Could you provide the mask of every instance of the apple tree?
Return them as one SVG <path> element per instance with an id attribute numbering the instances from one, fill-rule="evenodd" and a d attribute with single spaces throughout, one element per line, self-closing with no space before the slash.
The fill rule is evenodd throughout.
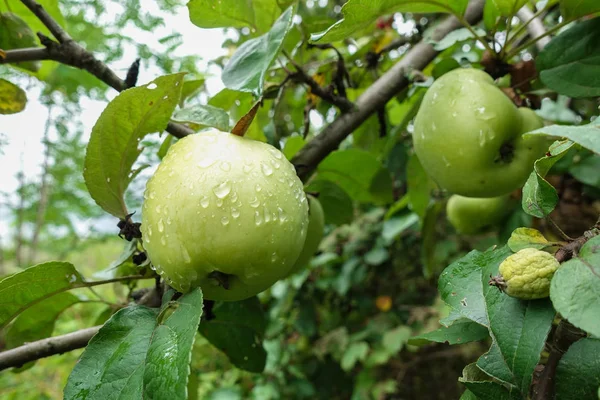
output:
<path id="1" fill-rule="evenodd" d="M 600 395 L 600 139 L 598 122 L 600 89 L 600 5 L 596 1 L 446 0 L 281 0 L 159 1 L 156 12 L 143 13 L 135 1 L 124 2 L 116 19 L 107 17 L 103 2 L 8 0 L 0 8 L 0 111 L 3 119 L 23 111 L 31 94 L 61 115 L 49 114 L 60 134 L 54 143 L 45 133 L 44 177 L 39 185 L 20 184 L 10 216 L 16 240 L 0 247 L 0 369 L 17 373 L 0 375 L 0 393 L 15 398 L 116 399 L 349 399 L 435 398 L 486 399 L 598 399 Z M 201 65 L 202 42 L 195 55 L 176 56 L 181 37 L 177 32 L 161 38 L 162 54 L 122 33 L 132 24 L 148 34 L 164 23 L 162 15 L 185 4 L 185 17 L 200 29 L 222 28 L 229 54 Z M 102 265 L 90 267 L 90 257 L 68 257 L 69 252 L 85 254 L 73 220 L 111 220 L 110 241 L 118 237 L 123 251 Z M 74 351 L 57 392 L 13 390 L 22 376 L 35 376 L 45 358 Z M 76 122 L 84 98 L 107 102 L 93 126 Z M 218 70 L 223 89 L 212 93 L 206 85 L 210 68 Z M 126 72 L 113 68 L 131 47 L 138 53 Z M 158 71 L 146 82 L 137 82 L 144 69 Z M 29 265 L 22 256 L 23 248 L 30 248 Z M 5 272 L 4 259 L 15 260 Z"/>

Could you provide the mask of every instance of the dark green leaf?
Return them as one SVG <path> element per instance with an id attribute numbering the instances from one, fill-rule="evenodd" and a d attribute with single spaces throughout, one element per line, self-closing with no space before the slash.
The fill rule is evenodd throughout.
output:
<path id="1" fill-rule="evenodd" d="M 556 142 L 550 147 L 549 154 L 535 162 L 533 171 L 524 186 L 522 200 L 522 207 L 524 211 L 531 215 L 539 218 L 543 218 L 552 212 L 558 201 L 558 196 L 554 187 L 547 182 L 544 178 L 552 166 L 563 157 L 572 146 L 574 142 L 568 141 Z"/>
<path id="2" fill-rule="evenodd" d="M 139 142 L 147 134 L 164 130 L 180 98 L 181 89 L 184 73 L 160 77 L 149 84 L 126 90 L 110 102 L 97 121 L 92 131 L 85 158 L 84 178 L 89 192 L 96 203 L 109 213 L 119 218 L 124 218 L 127 213 L 123 195 L 133 176 L 131 170 L 134 163 L 141 152 Z"/>
<path id="3" fill-rule="evenodd" d="M 254 297 L 240 302 L 220 302 L 215 304 L 212 310 L 214 317 L 209 320 L 202 322 L 199 328 L 200 333 L 204 336 L 216 347 L 225 353 L 233 364 L 239 368 L 252 372 L 262 372 L 266 362 L 266 353 L 263 347 L 262 342 L 266 324 L 266 319 L 258 298 Z"/>
<path id="4" fill-rule="evenodd" d="M 574 19 L 600 11 L 600 4 L 595 0 L 560 0 L 560 8 L 561 12 L 566 19 Z"/>
<path id="5" fill-rule="evenodd" d="M 509 392 L 506 387 L 500 384 L 482 371 L 474 364 L 468 364 L 463 371 L 463 376 L 458 380 L 461 382 L 475 395 L 478 400 L 523 400 L 523 397 L 515 390 Z"/>
<path id="6" fill-rule="evenodd" d="M 180 101 L 179 106 L 183 108 L 186 100 L 196 95 L 205 83 L 205 79 L 194 79 L 190 80 L 185 80 L 183 84 Z"/>
<path id="7" fill-rule="evenodd" d="M 574 325 L 596 336 L 600 336 L 600 318 L 596 317 L 600 314 L 600 235 L 589 240 L 580 250 L 576 257 L 562 264 L 555 274 L 551 283 L 550 296 L 555 309 Z"/>
<path id="8" fill-rule="evenodd" d="M 35 34 L 33 31 L 21 17 L 11 12 L 4 13 L 0 13 L 0 49 L 4 50 L 8 50 L 24 48 L 38 47 L 37 39 Z M 30 61 L 26 62 L 20 62 L 13 65 L 35 72 L 39 70 L 41 66 L 40 61 Z"/>
<path id="9" fill-rule="evenodd" d="M 114 314 L 91 340 L 70 375 L 64 390 L 64 400 L 74 400 L 84 398 L 88 400 L 124 399 L 141 399 L 143 395 L 144 364 L 151 337 L 154 331 L 158 310 L 139 306 L 132 306 L 121 310 Z M 173 396 L 172 399 L 180 399 Z"/>
<path id="10" fill-rule="evenodd" d="M 409 207 L 422 219 L 424 217 L 430 201 L 430 179 L 425 171 L 416 155 L 412 155 L 408 161 L 407 170 L 407 194 L 409 197 Z"/>
<path id="11" fill-rule="evenodd" d="M 175 111 L 172 118 L 175 122 L 191 123 L 199 125 L 202 127 L 214 127 L 221 131 L 226 132 L 230 130 L 228 114 L 222 109 L 208 105 L 195 105 Z"/>
<path id="12" fill-rule="evenodd" d="M 556 37 L 545 47 L 536 59 L 536 66 L 540 74 L 541 81 L 550 88 L 561 94 L 571 97 L 594 97 L 600 95 L 600 18 L 596 18 L 579 23 Z M 583 0 L 598 11 L 600 7 L 596 0 Z M 577 1 L 577 6 L 583 2 Z"/>
<path id="13" fill-rule="evenodd" d="M 51 296 L 76 287 L 81 287 L 83 282 L 79 273 L 71 263 L 52 261 L 33 266 L 22 271 L 7 277 L 0 281 L 0 328 L 12 320 L 15 316 L 24 311 L 28 308 Z"/>
<path id="14" fill-rule="evenodd" d="M 527 0 L 492 0 L 496 7 L 500 12 L 502 16 L 510 17 L 516 14 L 517 11 L 527 3 Z"/>
<path id="15" fill-rule="evenodd" d="M 409 344 L 414 345 L 422 345 L 431 342 L 454 344 L 461 344 L 483 340 L 489 337 L 489 333 L 487 328 L 468 319 L 459 319 L 448 327 L 442 327 L 434 331 L 413 337 L 409 340 Z"/>
<path id="16" fill-rule="evenodd" d="M 506 247 L 484 252 L 473 251 L 445 269 L 439 280 L 439 290 L 443 299 L 451 308 L 453 312 L 488 328 L 493 341 L 491 350 L 479 359 L 477 365 L 489 375 L 516 386 L 524 395 L 529 389 L 534 369 L 538 362 L 555 313 L 548 300 L 524 301 L 508 296 L 488 284 L 489 277 L 498 274 L 498 266 L 512 252 Z"/>
<path id="17" fill-rule="evenodd" d="M 320 163 L 317 169 L 319 178 L 329 180 L 337 184 L 348 193 L 353 200 L 366 203 L 373 202 L 377 204 L 384 204 L 392 201 L 392 190 L 391 179 L 388 172 L 384 170 L 379 160 L 371 153 L 356 149 L 334 151 Z"/>
<path id="18" fill-rule="evenodd" d="M 146 356 L 145 362 L 143 398 L 160 400 L 164 399 L 183 400 L 187 399 L 187 382 L 190 371 L 191 352 L 203 308 L 203 297 L 201 288 L 197 288 L 185 294 L 176 301 L 167 303 L 161 312 L 162 315 L 165 308 L 173 307 L 173 312 L 160 321 L 152 334 Z"/>
<path id="19" fill-rule="evenodd" d="M 385 221 L 383 225 L 382 238 L 390 245 L 400 234 L 413 226 L 418 223 L 419 219 L 415 213 L 407 213 L 400 216 L 393 217 Z"/>
<path id="20" fill-rule="evenodd" d="M 21 112 L 24 109 L 27 102 L 27 98 L 25 92 L 18 86 L 4 79 L 0 79 L 0 114 L 13 114 Z"/>
<path id="21" fill-rule="evenodd" d="M 341 8 L 344 18 L 331 26 L 325 31 L 311 35 L 311 41 L 328 42 L 333 42 L 345 39 L 356 33 L 363 29 L 373 26 L 379 16 L 401 12 L 429 13 L 440 12 L 451 13 L 462 15 L 466 9 L 469 0 L 449 0 L 436 2 L 413 0 L 350 0 Z"/>
<path id="22" fill-rule="evenodd" d="M 463 42 L 474 38 L 473 32 L 465 28 L 461 28 L 451 32 L 442 39 L 434 44 L 434 49 L 437 51 L 441 51 L 446 49 L 452 46 L 457 43 Z M 475 33 L 480 37 L 485 36 L 486 32 L 481 29 L 475 29 Z"/>
<path id="23" fill-rule="evenodd" d="M 600 174 L 597 172 L 600 171 L 600 156 L 596 155 L 591 155 L 593 156 L 586 157 L 571 166 L 568 171 L 574 177 L 579 181 L 587 185 L 593 186 L 600 189 Z"/>
<path id="24" fill-rule="evenodd" d="M 246 41 L 238 48 L 223 70 L 222 75 L 222 80 L 226 87 L 235 90 L 254 93 L 258 98 L 262 95 L 266 72 L 276 57 L 280 49 L 284 39 L 292 25 L 292 20 L 294 13 L 294 8 L 290 7 L 278 18 L 269 32 L 257 38 Z"/>
<path id="25" fill-rule="evenodd" d="M 287 138 L 283 151 L 284 154 L 288 160 L 291 160 L 296 153 L 304 146 L 305 140 L 300 136 L 295 136 Z"/>
<path id="26" fill-rule="evenodd" d="M 4 337 L 7 349 L 18 347 L 28 342 L 32 342 L 38 340 L 51 336 L 54 329 L 55 321 L 62 312 L 74 304 L 82 301 L 76 296 L 67 292 L 63 292 L 49 298 L 34 305 L 16 317 L 14 321 L 6 330 Z M 18 369 L 23 370 L 34 365 L 33 361 Z"/>
<path id="27" fill-rule="evenodd" d="M 596 400 L 600 383 L 600 355 L 600 340 L 591 338 L 583 338 L 570 346 L 568 350 L 562 357 L 559 362 L 556 372 L 556 382 L 555 387 L 556 399 L 565 400 Z"/>
<path id="28" fill-rule="evenodd" d="M 233 27 L 240 28 L 246 26 L 250 27 L 254 31 L 260 33 L 267 32 L 275 20 L 281 13 L 281 9 L 275 1 L 271 0 L 254 0 L 251 2 L 235 0 L 222 0 L 217 2 L 213 0 L 190 0 L 187 5 L 192 23 L 201 28 Z"/>
<path id="29" fill-rule="evenodd" d="M 318 198 L 323 208 L 325 215 L 325 222 L 337 225 L 342 225 L 351 222 L 354 216 L 354 208 L 352 200 L 346 192 L 339 186 L 333 182 L 321 179 L 315 179 L 304 189 L 308 192 L 319 194 Z"/>

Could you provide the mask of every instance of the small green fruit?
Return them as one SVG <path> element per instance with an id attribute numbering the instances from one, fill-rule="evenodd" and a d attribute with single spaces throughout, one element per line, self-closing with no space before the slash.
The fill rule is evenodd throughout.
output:
<path id="1" fill-rule="evenodd" d="M 309 219 L 306 238 L 302 251 L 298 259 L 290 271 L 290 275 L 294 274 L 298 272 L 308 265 L 308 264 L 317 250 L 324 234 L 324 211 L 318 199 L 308 194 L 309 210 Z"/>
<path id="2" fill-rule="evenodd" d="M 531 248 L 526 248 L 506 258 L 499 266 L 500 277 L 492 278 L 491 284 L 498 286 L 510 296 L 525 300 L 545 298 L 549 296 L 551 280 L 556 270 L 559 268 L 560 264 L 553 255 L 537 249 Z"/>
<path id="3" fill-rule="evenodd" d="M 299 256 L 305 241 L 308 218 L 308 207 L 302 184 L 292 164 L 287 161 L 280 151 L 267 144 L 215 130 L 186 136 L 172 146 L 154 174 L 147 184 L 142 214 L 143 244 L 156 271 L 172 286 L 183 293 L 200 285 L 206 299 L 232 301 L 240 300 L 256 295 L 287 275 Z"/>
<path id="4" fill-rule="evenodd" d="M 494 197 L 509 193 L 523 185 L 532 170 L 534 161 L 542 156 L 548 147 L 547 139 L 540 135 L 524 138 L 523 133 L 542 127 L 542 120 L 530 109 L 516 107 L 512 102 L 494 83 L 492 78 L 484 72 L 476 69 L 457 69 L 447 73 L 435 81 L 426 94 L 415 119 L 413 138 L 415 151 L 425 170 L 440 186 L 455 194 L 471 197 Z"/>
<path id="5" fill-rule="evenodd" d="M 509 195 L 490 198 L 471 198 L 458 195 L 452 195 L 447 202 L 446 209 L 447 217 L 450 222 L 458 233 L 469 235 L 478 233 L 501 222 L 512 210 L 518 202 Z"/>

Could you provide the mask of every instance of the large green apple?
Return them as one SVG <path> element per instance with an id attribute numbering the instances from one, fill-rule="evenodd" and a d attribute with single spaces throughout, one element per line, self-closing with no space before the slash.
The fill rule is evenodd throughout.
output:
<path id="1" fill-rule="evenodd" d="M 324 234 L 324 212 L 319 200 L 315 197 L 308 195 L 309 211 L 309 219 L 306 238 L 302 251 L 296 262 L 290 271 L 290 275 L 298 272 L 308 265 L 313 256 L 317 251 Z"/>
<path id="2" fill-rule="evenodd" d="M 468 235 L 478 233 L 499 223 L 513 210 L 518 203 L 518 201 L 509 195 L 505 195 L 491 198 L 471 198 L 458 195 L 452 195 L 448 200 L 446 208 L 447 217 L 450 222 L 459 233 Z"/>
<path id="3" fill-rule="evenodd" d="M 232 301 L 248 298 L 266 289 L 289 273 L 304 245 L 308 221 L 308 207 L 302 184 L 292 164 L 275 148 L 267 144 L 215 130 L 186 136 L 172 146 L 147 184 L 142 213 L 142 226 L 143 242 L 149 258 L 156 270 L 171 286 L 182 292 L 200 285 L 206 299 Z"/>
<path id="4" fill-rule="evenodd" d="M 415 119 L 413 138 L 415 151 L 427 173 L 442 187 L 455 194 L 472 197 L 493 197 L 508 193 L 522 186 L 532 170 L 534 161 L 543 155 L 548 147 L 548 142 L 543 136 L 537 135 L 524 139 L 523 133 L 542 127 L 542 120 L 529 108 L 517 108 L 513 103 L 494 83 L 491 77 L 482 71 L 474 69 L 457 69 L 447 73 L 433 83 L 426 94 Z"/>

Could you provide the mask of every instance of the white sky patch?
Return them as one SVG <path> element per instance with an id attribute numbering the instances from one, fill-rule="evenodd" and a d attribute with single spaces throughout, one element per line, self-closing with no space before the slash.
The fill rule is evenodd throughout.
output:
<path id="1" fill-rule="evenodd" d="M 0 192 L 11 194 L 14 202 L 14 195 L 18 186 L 16 176 L 22 166 L 26 181 L 39 179 L 44 148 L 41 142 L 47 115 L 47 108 L 39 102 L 40 87 L 26 88 L 28 102 L 24 111 L 17 114 L 0 116 L 0 132 L 7 143 L 2 147 L 0 154 Z M 190 22 L 187 7 L 179 7 L 175 14 L 163 14 L 165 24 L 152 32 L 141 31 L 132 24 L 128 25 L 122 33 L 133 38 L 138 42 L 146 44 L 151 48 L 162 48 L 158 39 L 176 32 L 182 34 L 183 44 L 174 52 L 173 57 L 189 55 L 198 55 L 202 57 L 197 68 L 207 74 L 206 86 L 210 97 L 220 91 L 224 86 L 220 78 L 220 69 L 215 66 L 208 67 L 208 61 L 227 54 L 227 50 L 221 47 L 226 37 L 222 29 L 200 29 Z M 80 102 L 82 110 L 81 114 L 74 116 L 83 122 L 86 141 L 88 138 L 93 126 L 107 103 L 82 97 Z M 126 46 L 124 59 L 109 65 L 119 76 L 124 76 L 129 66 L 134 60 L 135 48 Z M 141 67 L 137 84 L 149 83 L 161 74 L 157 68 L 148 69 Z M 0 207 L 0 235 L 5 243 L 9 232 L 9 221 L 4 207 Z M 155 16 L 162 13 L 155 2 L 148 2 L 143 5 Z M 115 98 L 117 92 L 108 92 L 108 99 Z M 109 11 L 108 15 L 116 14 Z M 129 59 L 128 54 L 133 55 Z"/>

